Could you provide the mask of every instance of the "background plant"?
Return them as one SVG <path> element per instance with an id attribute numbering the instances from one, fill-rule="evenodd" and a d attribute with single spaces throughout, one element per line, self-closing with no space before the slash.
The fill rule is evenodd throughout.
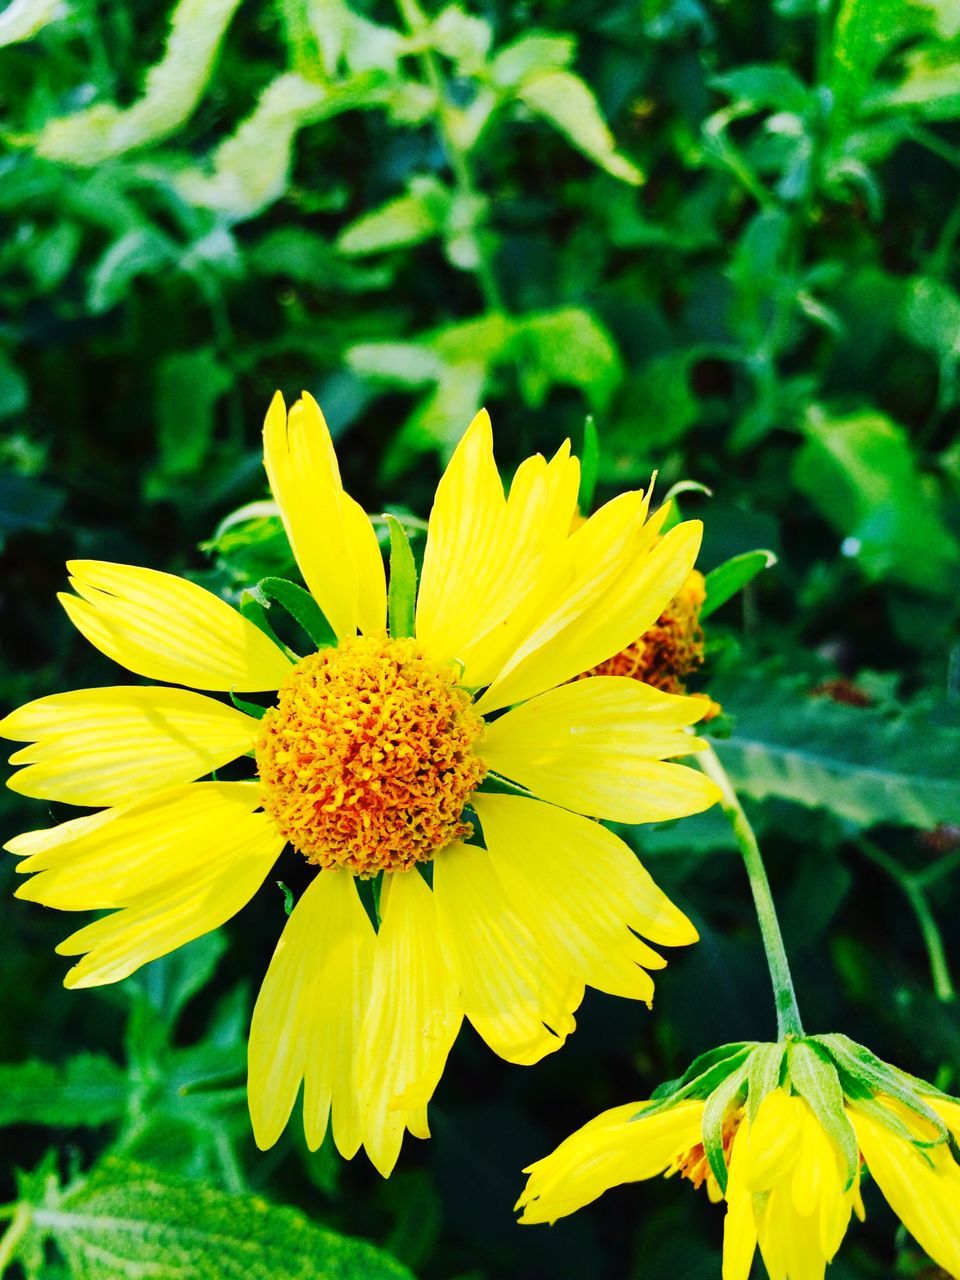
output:
<path id="1" fill-rule="evenodd" d="M 96 555 L 190 572 L 229 595 L 291 565 L 265 496 L 256 437 L 272 389 L 314 391 L 338 436 L 348 485 L 375 512 L 387 504 L 422 517 L 441 461 L 481 401 L 493 411 L 502 463 L 582 434 L 591 411 L 602 443 L 595 486 L 602 497 L 659 469 L 662 489 L 688 476 L 714 490 L 679 498 L 707 522 L 704 568 L 761 545 L 780 561 L 709 619 L 709 691 L 730 713 L 715 744 L 761 833 L 810 1030 L 835 1027 L 954 1091 L 960 1036 L 954 981 L 960 818 L 957 642 L 960 304 L 957 292 L 960 20 L 949 2 L 778 0 L 771 8 L 681 0 L 519 0 L 443 7 L 315 0 L 182 0 L 174 7 L 18 0 L 0 14 L 0 218 L 0 509 L 3 708 L 60 687 L 111 682 L 116 673 L 80 645 L 53 605 L 67 555 Z M 22 1265 L 46 1276 L 138 1274 L 159 1251 L 142 1187 L 216 1225 L 229 1211 L 218 1197 L 254 1194 L 304 1210 L 263 1230 L 301 1239 L 304 1278 L 362 1264 L 316 1225 L 378 1241 L 422 1277 L 716 1275 L 718 1223 L 695 1198 L 651 1190 L 642 1217 L 628 1189 L 552 1232 L 511 1225 L 520 1168 L 597 1110 L 675 1073 L 711 1043 L 771 1035 L 766 982 L 751 914 L 722 816 L 629 834 L 666 888 L 693 911 L 705 942 L 666 971 L 655 1014 L 625 1024 L 613 1001 L 591 995 L 565 1051 L 531 1072 L 489 1063 L 465 1034 L 436 1103 L 435 1136 L 385 1185 L 367 1167 L 288 1144 L 259 1156 L 249 1139 L 240 1088 L 248 994 L 237 975 L 263 972 L 284 901 L 276 888 L 231 928 L 231 960 L 202 947 L 113 992 L 63 994 L 55 919 L 8 899 L 15 877 L 7 861 L 0 1096 L 6 1190 Z M 833 1269 L 838 1278 L 890 1273 L 890 1220 L 877 1210 Z M 71 1232 L 121 1185 L 138 1229 L 105 1246 Z M 5 834 L 43 823 L 35 804 L 2 799 Z M 904 1275 L 929 1274 L 905 1241 L 895 1264 Z M 403 1274 L 383 1255 L 363 1254 L 371 1274 Z"/>

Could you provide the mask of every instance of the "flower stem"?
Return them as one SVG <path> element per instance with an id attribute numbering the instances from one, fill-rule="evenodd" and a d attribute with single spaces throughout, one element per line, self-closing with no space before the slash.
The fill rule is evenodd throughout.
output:
<path id="1" fill-rule="evenodd" d="M 738 799 L 729 777 L 712 746 L 708 746 L 695 757 L 702 771 L 717 784 L 721 792 L 721 806 L 729 821 L 740 850 L 751 887 L 775 999 L 779 1040 L 789 1036 L 803 1037 L 804 1033 L 791 972 L 768 879 L 756 835 Z"/>
<path id="2" fill-rule="evenodd" d="M 0 1278 L 4 1275 L 8 1267 L 15 1259 L 17 1250 L 21 1241 L 27 1233 L 31 1224 L 33 1211 L 32 1206 L 26 1203 L 22 1203 L 18 1206 L 6 1231 L 0 1239 Z"/>

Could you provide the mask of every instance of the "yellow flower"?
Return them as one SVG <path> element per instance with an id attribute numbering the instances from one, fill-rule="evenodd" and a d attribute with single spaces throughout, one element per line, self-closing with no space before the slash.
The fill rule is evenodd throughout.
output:
<path id="1" fill-rule="evenodd" d="M 569 1137 L 553 1153 L 528 1168 L 529 1181 L 518 1204 L 524 1223 L 552 1222 L 591 1202 L 607 1189 L 618 1184 L 678 1173 L 698 1186 L 705 1182 L 711 1201 L 726 1199 L 722 1280 L 747 1280 L 758 1244 L 770 1280 L 822 1280 L 844 1237 L 852 1214 L 865 1216 L 860 1195 L 861 1166 L 865 1166 L 904 1225 L 930 1257 L 952 1277 L 960 1277 L 960 1167 L 937 1127 L 895 1098 L 882 1093 L 843 1105 L 855 1133 L 859 1157 L 850 1180 L 845 1156 L 805 1099 L 780 1086 L 764 1095 L 751 1124 L 746 1107 L 734 1100 L 723 1119 L 722 1151 L 729 1173 L 724 1193 L 705 1155 L 703 1139 L 705 1100 L 688 1097 L 646 1116 L 637 1113 L 654 1104 L 638 1102 L 606 1112 Z M 960 1101 L 928 1095 L 921 1100 L 938 1115 L 956 1139 L 960 1138 Z"/>
<path id="2" fill-rule="evenodd" d="M 263 429 L 266 470 L 303 578 L 336 634 L 337 644 L 295 661 L 251 621 L 194 583 L 152 570 L 86 560 L 69 564 L 74 593 L 60 597 L 73 623 L 103 653 L 150 680 L 220 692 L 277 691 L 276 704 L 259 720 L 201 693 L 155 685 L 87 690 L 41 698 L 0 721 L 0 734 L 32 744 L 15 753 L 12 787 L 24 794 L 105 809 L 10 841 L 22 872 L 35 873 L 18 896 L 59 909 L 109 911 L 60 944 L 61 953 L 82 956 L 65 980 L 73 988 L 112 982 L 229 919 L 254 895 L 287 841 L 318 869 L 287 922 L 256 1002 L 249 1043 L 249 1101 L 255 1137 L 263 1148 L 278 1140 L 303 1083 L 303 1121 L 310 1148 L 321 1144 L 331 1115 L 335 1143 L 348 1158 L 362 1145 L 384 1175 L 395 1165 L 405 1130 L 427 1137 L 426 1109 L 464 1015 L 502 1058 L 531 1064 L 563 1044 L 586 985 L 649 1003 L 662 957 L 643 940 L 674 947 L 696 941 L 696 932 L 618 837 L 594 820 L 659 821 L 702 811 L 718 794 L 701 772 L 669 761 L 697 747 L 687 728 L 702 716 L 703 704 L 618 678 L 569 683 L 651 625 L 691 570 L 701 535 L 694 521 L 659 536 L 667 511 L 649 516 L 643 493 L 622 494 L 570 535 L 580 470 L 565 444 L 552 460 L 526 459 L 505 498 L 486 413 L 471 424 L 440 483 L 429 522 L 413 636 L 388 636 L 385 571 L 372 522 L 343 489 L 331 439 L 317 404 L 306 394 L 288 413 L 278 394 Z M 258 777 L 248 781 L 198 781 L 234 758 L 253 754 Z M 382 874 L 378 928 L 362 903 L 356 880 Z"/>

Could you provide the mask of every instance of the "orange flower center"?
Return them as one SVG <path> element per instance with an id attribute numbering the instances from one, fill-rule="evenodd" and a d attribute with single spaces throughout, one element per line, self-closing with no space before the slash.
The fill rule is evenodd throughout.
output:
<path id="1" fill-rule="evenodd" d="M 485 775 L 485 764 L 473 751 L 484 726 L 452 667 L 429 661 L 414 640 L 356 637 L 302 659 L 279 689 L 278 704 L 264 715 L 255 749 L 263 805 L 288 841 L 312 862 L 326 868 L 342 868 L 364 877 L 383 871 L 405 871 L 472 830 L 461 818 L 468 797 Z"/>
<path id="2" fill-rule="evenodd" d="M 680 1176 L 689 1180 L 697 1190 L 706 1182 L 711 1200 L 720 1199 L 720 1192 L 708 1160 L 703 1143 L 698 1143 L 678 1157 L 670 1173 L 680 1172 Z M 722 1143 L 725 1163 L 729 1166 L 733 1142 L 742 1120 L 744 1112 L 742 1107 L 737 1107 L 727 1113 L 722 1124 Z"/>

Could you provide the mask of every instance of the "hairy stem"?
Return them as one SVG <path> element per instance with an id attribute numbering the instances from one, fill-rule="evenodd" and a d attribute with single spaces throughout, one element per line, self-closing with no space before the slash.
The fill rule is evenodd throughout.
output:
<path id="1" fill-rule="evenodd" d="M 791 972 L 769 883 L 756 835 L 737 797 L 728 775 L 711 745 L 696 757 L 699 767 L 720 787 L 722 808 L 729 821 L 740 850 L 751 887 L 775 999 L 779 1040 L 787 1036 L 802 1037 L 804 1033 Z"/>

